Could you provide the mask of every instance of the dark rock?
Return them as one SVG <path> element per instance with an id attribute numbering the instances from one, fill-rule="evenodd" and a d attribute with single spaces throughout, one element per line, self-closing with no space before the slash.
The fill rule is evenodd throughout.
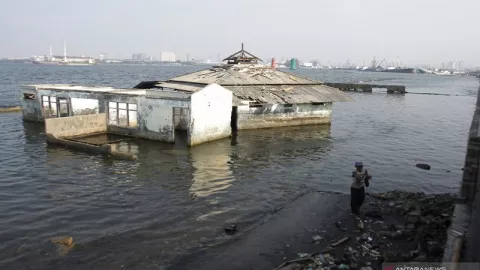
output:
<path id="1" fill-rule="evenodd" d="M 385 262 L 401 262 L 404 260 L 403 255 L 395 252 L 386 252 L 383 254 L 383 258 Z"/>
<path id="2" fill-rule="evenodd" d="M 427 256 L 435 258 L 436 257 L 440 257 L 443 253 L 444 250 L 442 245 L 437 242 L 433 241 L 431 241 L 427 243 Z"/>
<path id="3" fill-rule="evenodd" d="M 359 269 L 359 265 L 356 263 L 350 263 L 349 265 L 349 269 L 352 270 L 358 270 Z"/>
<path id="4" fill-rule="evenodd" d="M 431 166 L 430 168 L 430 165 L 426 164 L 418 163 L 420 164 L 416 164 L 416 167 L 426 170 L 430 170 Z"/>
<path id="5" fill-rule="evenodd" d="M 402 235 L 405 237 L 410 237 L 414 235 L 414 232 L 410 230 L 402 230 Z"/>
<path id="6" fill-rule="evenodd" d="M 373 210 L 369 210 L 365 212 L 365 216 L 367 217 L 379 219 L 383 219 L 383 217 L 381 211 L 378 209 L 371 209 Z"/>
<path id="7" fill-rule="evenodd" d="M 406 215 L 405 219 L 407 223 L 416 223 L 420 221 L 421 215 L 420 211 L 412 211 Z"/>
<path id="8" fill-rule="evenodd" d="M 235 224 L 230 224 L 228 225 L 224 228 L 226 233 L 229 234 L 234 234 L 237 230 L 237 225 Z"/>
<path id="9" fill-rule="evenodd" d="M 420 254 L 419 250 L 411 250 L 409 254 L 411 258 L 415 258 L 416 257 Z"/>
<path id="10" fill-rule="evenodd" d="M 428 260 L 427 256 L 423 254 L 422 254 L 418 256 L 411 261 L 418 262 L 427 262 Z"/>

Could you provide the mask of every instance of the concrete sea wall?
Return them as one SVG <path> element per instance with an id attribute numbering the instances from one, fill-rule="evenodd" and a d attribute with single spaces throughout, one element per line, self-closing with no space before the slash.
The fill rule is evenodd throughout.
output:
<path id="1" fill-rule="evenodd" d="M 471 220 L 468 227 L 467 240 L 465 245 L 464 260 L 467 261 L 478 261 L 480 257 L 480 184 L 479 180 L 480 174 L 480 91 L 477 94 L 477 101 L 469 134 L 466 158 L 461 186 L 461 195 L 465 200 L 465 204 L 469 207 Z"/>

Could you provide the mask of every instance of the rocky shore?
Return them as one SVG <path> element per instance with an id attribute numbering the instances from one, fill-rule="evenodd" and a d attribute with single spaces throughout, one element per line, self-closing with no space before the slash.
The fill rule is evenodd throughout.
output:
<path id="1" fill-rule="evenodd" d="M 361 214 L 360 220 L 350 214 L 349 195 L 317 192 L 309 193 L 267 217 L 253 229 L 244 232 L 240 226 L 231 239 L 219 245 L 206 248 L 183 256 L 171 264 L 167 269 L 276 269 L 280 270 L 317 269 L 351 269 L 372 270 L 381 269 L 382 262 L 425 261 L 440 261 L 443 255 L 443 250 L 446 239 L 446 232 L 451 222 L 455 196 L 447 194 L 431 195 L 394 191 L 389 193 L 367 195 Z"/>
<path id="2" fill-rule="evenodd" d="M 298 254 L 298 258 L 283 263 L 277 269 L 285 270 L 316 269 L 351 269 L 372 270 L 381 269 L 382 262 L 407 262 L 411 261 L 424 262 L 432 262 L 441 261 L 447 236 L 447 230 L 451 223 L 455 197 L 449 194 L 435 195 L 428 195 L 421 193 L 412 193 L 396 191 L 386 193 L 370 195 L 360 218 L 355 218 L 356 228 L 349 224 L 336 223 L 337 228 L 345 233 L 340 238 L 326 245 L 313 254 Z M 312 236 L 312 242 L 324 240 L 321 235 Z"/>

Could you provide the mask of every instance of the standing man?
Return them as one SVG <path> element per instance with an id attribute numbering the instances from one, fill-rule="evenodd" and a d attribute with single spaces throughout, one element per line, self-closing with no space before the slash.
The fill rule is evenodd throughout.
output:
<path id="1" fill-rule="evenodd" d="M 369 186 L 369 181 L 371 178 L 367 170 L 364 170 L 362 162 L 356 162 L 355 164 L 356 170 L 352 172 L 351 196 L 351 210 L 352 214 L 359 216 L 360 214 L 360 209 L 364 201 L 365 197 L 365 190 L 364 186 Z"/>

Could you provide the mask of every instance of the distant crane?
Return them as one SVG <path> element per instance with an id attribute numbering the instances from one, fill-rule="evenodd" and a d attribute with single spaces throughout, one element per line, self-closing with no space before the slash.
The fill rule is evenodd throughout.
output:
<path id="1" fill-rule="evenodd" d="M 386 59 L 383 59 L 378 65 L 378 67 L 382 67 L 383 62 L 384 63 L 387 63 Z"/>

